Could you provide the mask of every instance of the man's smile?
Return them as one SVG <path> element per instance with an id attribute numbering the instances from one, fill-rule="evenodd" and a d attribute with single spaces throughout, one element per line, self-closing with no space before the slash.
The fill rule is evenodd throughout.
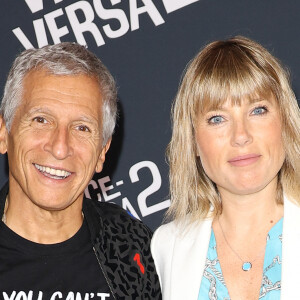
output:
<path id="1" fill-rule="evenodd" d="M 65 170 L 60 169 L 56 169 L 46 166 L 39 165 L 35 163 L 34 165 L 36 169 L 43 173 L 44 176 L 54 179 L 64 179 L 70 176 L 71 174 L 71 173 Z"/>

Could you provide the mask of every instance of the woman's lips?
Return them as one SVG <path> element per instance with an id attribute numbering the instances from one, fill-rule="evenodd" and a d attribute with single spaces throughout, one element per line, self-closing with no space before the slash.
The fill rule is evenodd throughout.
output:
<path id="1" fill-rule="evenodd" d="M 236 166 L 247 166 L 252 164 L 259 160 L 259 159 L 261 156 L 262 155 L 254 154 L 248 154 L 246 155 L 238 156 L 233 158 L 228 161 L 231 165 Z"/>

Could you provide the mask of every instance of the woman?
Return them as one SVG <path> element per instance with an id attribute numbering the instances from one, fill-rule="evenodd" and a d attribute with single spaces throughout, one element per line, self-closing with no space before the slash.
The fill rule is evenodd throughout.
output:
<path id="1" fill-rule="evenodd" d="M 167 215 L 174 221 L 162 226 L 156 231 L 152 241 L 152 251 L 161 282 L 164 300 L 201 299 L 239 299 L 299 299 L 300 241 L 300 188 L 299 184 L 300 124 L 299 107 L 289 84 L 287 74 L 273 56 L 260 45 L 244 37 L 237 37 L 224 41 L 214 42 L 206 46 L 190 63 L 184 76 L 173 106 L 173 133 L 169 148 L 171 204 Z"/>

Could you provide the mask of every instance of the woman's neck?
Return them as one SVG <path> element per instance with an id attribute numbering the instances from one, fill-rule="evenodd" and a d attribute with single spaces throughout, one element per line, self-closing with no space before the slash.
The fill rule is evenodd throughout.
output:
<path id="1" fill-rule="evenodd" d="M 222 212 L 219 218 L 224 225 L 229 230 L 239 231 L 243 234 L 248 231 L 258 231 L 263 228 L 270 227 L 280 219 L 283 215 L 283 205 L 278 204 L 276 199 L 277 191 L 277 180 L 271 183 L 262 190 L 252 194 L 244 195 L 236 195 L 220 188 L 219 189 L 222 201 Z"/>

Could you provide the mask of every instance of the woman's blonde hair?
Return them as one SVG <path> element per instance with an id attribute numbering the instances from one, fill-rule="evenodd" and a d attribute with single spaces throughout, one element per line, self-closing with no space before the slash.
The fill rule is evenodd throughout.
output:
<path id="1" fill-rule="evenodd" d="M 213 215 L 219 215 L 222 209 L 220 198 L 216 186 L 208 177 L 204 171 L 197 153 L 195 139 L 194 126 L 198 115 L 223 104 L 227 99 L 231 99 L 232 103 L 239 104 L 242 98 L 248 97 L 250 100 L 253 95 L 269 97 L 273 95 L 278 105 L 282 122 L 282 134 L 286 157 L 279 174 L 277 202 L 282 202 L 282 190 L 288 196 L 299 202 L 300 188 L 299 182 L 300 132 L 300 113 L 296 98 L 290 86 L 288 72 L 283 68 L 278 60 L 259 44 L 245 37 L 239 36 L 227 40 L 212 42 L 203 48 L 189 64 L 182 79 L 179 89 L 172 108 L 173 131 L 171 140 L 167 150 L 167 155 L 170 167 L 170 187 L 171 205 L 167 213 L 167 219 L 184 219 L 188 214 L 191 221 L 206 217 L 213 206 Z"/>

